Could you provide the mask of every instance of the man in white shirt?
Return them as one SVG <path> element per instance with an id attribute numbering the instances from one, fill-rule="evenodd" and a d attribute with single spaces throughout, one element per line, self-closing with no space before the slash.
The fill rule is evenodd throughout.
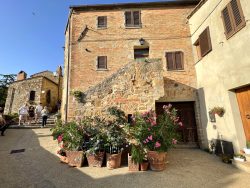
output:
<path id="1" fill-rule="evenodd" d="M 41 116 L 41 112 L 43 109 L 42 105 L 41 104 L 43 103 L 40 103 L 36 106 L 35 111 L 35 123 L 37 123 L 37 121 Z"/>
<path id="2" fill-rule="evenodd" d="M 21 124 L 22 119 L 24 123 L 27 121 L 28 113 L 28 107 L 27 103 L 24 105 L 20 108 L 19 107 L 18 113 L 19 111 L 19 127 Z"/>

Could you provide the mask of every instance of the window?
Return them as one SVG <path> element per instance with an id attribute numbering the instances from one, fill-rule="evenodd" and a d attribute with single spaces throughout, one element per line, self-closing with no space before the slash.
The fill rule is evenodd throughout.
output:
<path id="1" fill-rule="evenodd" d="M 99 28 L 107 28 L 107 16 L 99 16 L 97 19 L 97 23 L 98 21 L 97 26 Z"/>
<path id="2" fill-rule="evenodd" d="M 148 47 L 146 48 L 142 48 L 134 49 L 134 59 L 147 58 L 149 57 L 149 48 Z"/>
<path id="3" fill-rule="evenodd" d="M 29 99 L 30 101 L 34 101 L 35 99 L 35 91 L 30 91 L 30 95 Z"/>
<path id="4" fill-rule="evenodd" d="M 97 63 L 97 69 L 107 69 L 107 56 L 98 56 Z"/>
<path id="5" fill-rule="evenodd" d="M 208 26 L 199 36 L 198 40 L 196 41 L 194 45 L 196 46 L 197 50 L 198 58 L 200 59 L 205 56 L 211 51 L 212 51 L 212 47 L 209 28 Z"/>
<path id="6" fill-rule="evenodd" d="M 183 70 L 184 68 L 183 58 L 184 60 L 183 56 L 183 52 L 179 51 L 174 51 L 176 52 L 166 52 L 166 53 L 167 69 L 170 70 Z"/>
<path id="7" fill-rule="evenodd" d="M 125 14 L 125 26 L 128 27 L 139 27 L 141 26 L 141 22 L 140 11 L 126 11 Z"/>
<path id="8" fill-rule="evenodd" d="M 226 38 L 228 39 L 231 37 L 240 30 L 246 25 L 246 23 L 241 6 L 240 1 L 241 0 L 231 0 L 227 5 L 222 11 L 222 18 L 224 25 Z"/>

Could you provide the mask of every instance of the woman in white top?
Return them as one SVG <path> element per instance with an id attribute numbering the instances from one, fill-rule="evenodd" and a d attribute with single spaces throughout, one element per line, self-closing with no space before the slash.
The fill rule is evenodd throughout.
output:
<path id="1" fill-rule="evenodd" d="M 49 112 L 47 108 L 47 107 L 46 105 L 42 111 L 41 110 L 42 120 L 42 124 L 41 128 L 45 127 L 47 122 L 47 117 L 48 119 Z"/>
<path id="2" fill-rule="evenodd" d="M 21 124 L 22 119 L 24 124 L 27 120 L 28 114 L 28 105 L 26 104 L 24 105 L 20 108 L 19 107 L 18 113 L 19 111 L 19 127 Z"/>

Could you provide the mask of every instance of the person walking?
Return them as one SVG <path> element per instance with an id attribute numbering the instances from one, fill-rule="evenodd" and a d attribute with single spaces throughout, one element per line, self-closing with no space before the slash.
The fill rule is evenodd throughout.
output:
<path id="1" fill-rule="evenodd" d="M 30 105 L 28 110 L 29 118 L 28 116 L 29 124 L 33 123 L 32 122 L 33 119 L 34 121 L 35 114 L 35 110 L 34 106 Z"/>
<path id="2" fill-rule="evenodd" d="M 22 120 L 24 124 L 27 120 L 28 112 L 28 107 L 27 103 L 20 108 L 19 109 L 18 111 L 19 115 L 19 124 L 18 127 L 19 125 L 20 127 Z"/>
<path id="3" fill-rule="evenodd" d="M 4 133 L 8 126 L 7 127 L 6 122 L 3 116 L 3 109 L 4 108 L 0 107 L 0 126 L 1 136 L 4 136 Z"/>
<path id="4" fill-rule="evenodd" d="M 41 128 L 45 127 L 47 122 L 47 117 L 48 119 L 49 112 L 47 108 L 47 107 L 46 105 L 42 111 L 41 110 L 42 120 L 42 124 Z"/>
<path id="5" fill-rule="evenodd" d="M 35 111 L 35 122 L 36 124 L 38 120 L 39 122 L 39 118 L 41 117 L 41 111 L 43 110 L 42 103 L 40 103 L 36 106 Z"/>

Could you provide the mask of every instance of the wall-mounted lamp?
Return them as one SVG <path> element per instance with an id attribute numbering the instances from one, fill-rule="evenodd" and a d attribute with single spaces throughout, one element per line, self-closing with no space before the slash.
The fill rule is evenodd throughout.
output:
<path id="1" fill-rule="evenodd" d="M 146 40 L 142 38 L 140 39 L 139 40 L 140 44 L 143 45 L 144 45 L 145 41 Z"/>

